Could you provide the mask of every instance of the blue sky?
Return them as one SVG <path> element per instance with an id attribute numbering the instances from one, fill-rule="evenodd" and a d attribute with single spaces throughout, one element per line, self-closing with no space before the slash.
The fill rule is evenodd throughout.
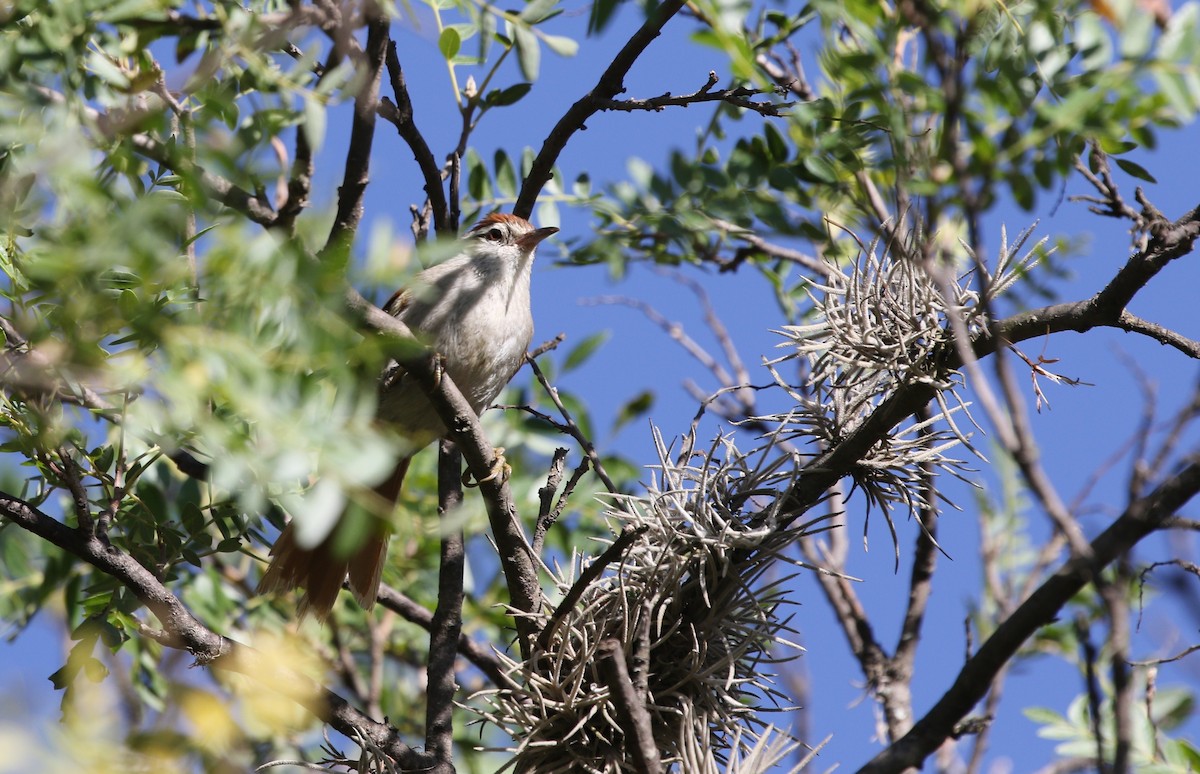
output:
<path id="1" fill-rule="evenodd" d="M 541 251 L 534 279 L 535 342 L 565 331 L 568 345 L 602 329 L 611 334 L 607 343 L 585 367 L 564 377 L 559 386 L 585 398 L 599 428 L 606 428 L 624 400 L 646 388 L 659 396 L 650 418 L 669 436 L 686 430 L 696 406 L 680 385 L 689 377 L 704 387 L 714 386 L 704 369 L 633 309 L 580 303 L 598 295 L 619 294 L 645 300 L 716 352 L 694 298 L 673 280 L 636 266 L 621 283 L 612 281 L 604 267 L 557 267 L 553 245 Z M 1046 356 L 1061 358 L 1057 370 L 1095 386 L 1045 386 L 1052 408 L 1033 417 L 1045 465 L 1068 503 L 1093 473 L 1135 429 L 1141 405 L 1139 387 L 1120 357 L 1134 359 L 1156 384 L 1164 415 L 1177 408 L 1196 381 L 1198 368 L 1175 351 L 1130 334 L 1105 330 L 1082 335 L 1062 334 L 1046 343 Z M 815 583 L 803 576 L 796 581 L 795 624 L 808 651 L 801 660 L 811 682 L 809 722 L 814 742 L 830 732 L 835 736 L 814 770 L 853 770 L 881 748 L 874 736 L 873 702 Z M 543 51 L 541 78 L 517 107 L 488 114 L 476 137 L 485 160 L 500 146 L 517 158 L 525 145 L 536 148 L 566 107 L 589 88 L 640 20 L 638 9 L 626 5 L 605 37 L 582 41 L 579 57 L 567 60 Z M 914 686 L 916 713 L 928 708 L 949 685 L 962 660 L 968 594 L 978 585 L 977 530 L 969 492 L 955 489 L 955 500 L 968 507 L 965 513 L 947 512 L 939 538 L 954 561 L 941 560 Z M 623 178 L 630 155 L 662 167 L 672 147 L 690 148 L 710 108 L 696 106 L 655 113 L 597 114 L 572 140 L 558 162 L 567 181 L 586 171 L 596 186 Z M 1129 239 L 1124 224 L 1091 216 L 1082 204 L 1057 202 L 1055 193 L 1041 197 L 1033 214 L 1005 206 L 988 217 L 986 242 L 994 251 L 1002 222 L 1012 234 L 1039 219 L 1038 235 L 1086 238 L 1083 249 L 1064 264 L 1074 276 L 1052 284 L 1062 300 L 1084 298 L 1100 288 L 1128 256 Z M 1010 677 L 988 760 L 1022 773 L 1049 759 L 1053 743 L 1035 737 L 1035 728 L 1015 708 L 1037 703 L 1061 712 L 1083 686 L 1079 676 L 1059 662 L 1041 658 Z M 682 271 L 706 286 L 715 308 L 750 365 L 772 355 L 780 319 L 765 281 L 747 269 L 729 276 L 691 267 Z M 440 159 L 457 136 L 458 118 L 430 19 L 424 18 L 421 30 L 393 28 L 420 126 Z M 695 91 L 713 69 L 725 80 L 729 69 L 721 53 L 690 43 L 688 21 L 678 18 L 650 48 L 626 79 L 629 98 Z M 45 678 L 63 663 L 53 625 L 43 623 L 0 651 L 0 696 L 20 697 L 19 708 L 0 703 L 0 716 L 55 715 L 58 698 Z M 851 572 L 863 580 L 858 589 L 884 644 L 891 648 L 907 590 L 907 561 L 895 574 L 891 542 L 881 519 L 872 520 L 869 551 L 861 550 L 861 514 L 850 513 Z M 388 123 L 377 129 L 365 228 L 382 219 L 391 221 L 397 234 L 407 234 L 408 204 L 420 202 L 421 186 L 411 155 Z M 1194 152 L 1195 129 L 1161 134 L 1161 147 L 1137 159 L 1159 179 L 1146 193 L 1173 218 L 1199 203 L 1200 155 Z M 1200 337 L 1200 316 L 1196 304 L 1200 267 L 1192 255 L 1169 266 L 1136 300 L 1131 311 L 1193 337 Z M 1196 642 L 1199 622 L 1177 609 L 1149 613 L 1135 640 L 1135 657 L 1166 655 Z M 313 205 L 326 208 L 335 200 L 348 123 L 345 108 L 333 111 L 319 164 Z M 1122 508 L 1127 465 L 1122 463 L 1097 485 L 1084 525 L 1094 536 Z M 633 423 L 612 437 L 601 432 L 598 443 L 647 465 L 654 460 L 651 434 L 644 423 Z M 589 6 L 579 0 L 547 29 L 555 34 L 581 34 Z M 1177 682 L 1200 687 L 1200 661 L 1163 666 L 1159 685 Z M 587 213 L 560 207 L 564 239 L 590 234 Z M 1145 558 L 1163 556 L 1166 536 L 1152 536 L 1138 553 Z M 900 523 L 901 551 L 905 561 L 916 535 L 914 524 Z M 811 74 L 816 72 L 812 44 L 800 49 Z M 1081 179 L 1073 178 L 1066 194 L 1090 193 Z M 749 132 L 763 119 L 751 115 L 743 122 Z M 1022 350 L 1035 357 L 1041 346 L 1029 341 Z M 757 368 L 751 378 L 766 382 L 766 372 Z M 1134 182 L 1123 178 L 1130 200 Z"/>

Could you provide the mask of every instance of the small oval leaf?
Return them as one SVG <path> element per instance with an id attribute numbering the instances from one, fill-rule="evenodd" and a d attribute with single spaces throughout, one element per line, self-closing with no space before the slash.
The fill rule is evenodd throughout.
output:
<path id="1" fill-rule="evenodd" d="M 540 67 L 540 46 L 537 39 L 529 28 L 516 23 L 513 28 L 516 49 L 518 56 L 518 60 L 523 77 L 530 82 L 536 81 Z"/>
<path id="2" fill-rule="evenodd" d="M 449 61 L 453 59 L 458 53 L 461 47 L 461 37 L 458 31 L 452 27 L 444 28 L 439 36 L 438 47 L 444 58 Z"/>
<path id="3" fill-rule="evenodd" d="M 566 373 L 577 368 L 588 360 L 610 337 L 610 331 L 601 331 L 585 338 L 568 353 L 562 364 L 562 373 Z"/>
<path id="4" fill-rule="evenodd" d="M 572 57 L 576 55 L 580 44 L 575 40 L 566 36 L 546 35 L 542 39 L 549 48 L 560 56 L 567 57 Z"/>

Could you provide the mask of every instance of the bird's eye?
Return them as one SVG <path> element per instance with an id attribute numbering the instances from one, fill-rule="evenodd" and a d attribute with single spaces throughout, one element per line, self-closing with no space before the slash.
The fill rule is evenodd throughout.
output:
<path id="1" fill-rule="evenodd" d="M 500 242 L 503 238 L 503 233 L 501 229 L 497 227 L 493 227 L 484 234 L 484 238 L 490 242 Z"/>

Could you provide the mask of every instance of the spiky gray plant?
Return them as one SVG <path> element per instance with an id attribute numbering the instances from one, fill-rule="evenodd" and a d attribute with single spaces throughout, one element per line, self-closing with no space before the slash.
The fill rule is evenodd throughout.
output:
<path id="1" fill-rule="evenodd" d="M 952 324 L 957 321 L 971 338 L 987 334 L 987 312 L 993 300 L 1044 255 L 1045 238 L 1017 258 L 1033 230 L 1031 226 L 1010 246 L 1002 228 L 1001 247 L 994 275 L 964 246 L 973 267 L 955 278 L 944 265 L 920 265 L 907 250 L 879 250 L 880 240 L 873 241 L 845 271 L 832 265 L 824 284 L 814 284 L 809 293 L 815 307 L 811 324 L 785 326 L 780 332 L 789 353 L 766 363 L 774 378 L 796 403 L 789 412 L 756 418 L 775 425 L 781 438 L 811 442 L 818 448 L 827 448 L 853 432 L 883 400 L 901 386 L 919 383 L 934 387 L 937 410 L 928 420 L 911 422 L 879 440 L 858 462 L 851 476 L 870 504 L 882 509 L 895 536 L 890 510 L 897 505 L 911 512 L 919 507 L 938 508 L 924 482 L 923 465 L 963 478 L 966 462 L 948 455 L 959 444 L 978 454 L 955 419 L 960 412 L 970 418 L 959 372 L 946 367 L 940 354 L 954 347 Z M 802 360 L 804 379 L 797 384 L 780 373 L 782 363 Z"/>
<path id="2" fill-rule="evenodd" d="M 512 766 L 528 772 L 616 772 L 633 770 L 613 703 L 613 693 L 598 671 L 599 645 L 612 637 L 621 643 L 639 702 L 645 707 L 662 760 L 690 773 L 765 771 L 786 752 L 779 739 L 766 744 L 760 712 L 779 708 L 782 697 L 773 687 L 770 665 L 799 651 L 776 657 L 774 647 L 788 644 L 786 621 L 778 616 L 785 579 L 763 577 L 783 547 L 816 524 L 779 529 L 772 512 L 795 479 L 797 467 L 789 455 L 775 454 L 771 444 L 748 454 L 739 451 L 730 437 L 721 437 L 707 450 L 696 450 L 690 438 L 676 456 L 655 432 L 659 461 L 656 475 L 642 496 L 618 495 L 606 515 L 615 534 L 625 535 L 626 549 L 594 579 L 584 572 L 592 560 L 577 560 L 555 575 L 560 593 L 569 600 L 580 576 L 586 585 L 576 603 L 538 622 L 544 627 L 541 652 L 524 662 L 507 660 L 514 687 L 491 692 L 485 717 L 509 730 L 519 742 Z"/>

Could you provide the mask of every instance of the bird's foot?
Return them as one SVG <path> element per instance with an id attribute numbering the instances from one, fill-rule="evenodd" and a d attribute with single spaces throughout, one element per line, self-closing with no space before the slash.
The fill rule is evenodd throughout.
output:
<path id="1" fill-rule="evenodd" d="M 503 482 L 508 480 L 512 471 L 511 467 L 507 462 L 504 456 L 504 447 L 497 447 L 495 450 L 496 459 L 489 474 L 483 478 L 477 481 L 472 481 L 470 469 L 463 472 L 462 479 L 462 483 L 465 487 L 474 488 L 479 486 L 484 483 L 499 479 Z"/>

